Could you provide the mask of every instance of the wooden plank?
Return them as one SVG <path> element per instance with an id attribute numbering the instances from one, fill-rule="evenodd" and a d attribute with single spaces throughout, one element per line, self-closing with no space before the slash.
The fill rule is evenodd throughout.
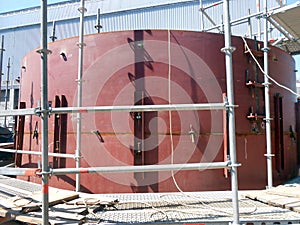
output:
<path id="1" fill-rule="evenodd" d="M 275 188 L 269 189 L 268 190 L 252 191 L 247 192 L 242 196 L 265 203 L 269 205 L 283 208 L 291 210 L 296 212 L 300 212 L 300 185 L 282 185 Z"/>
<path id="2" fill-rule="evenodd" d="M 97 197 L 93 197 L 89 196 L 90 197 L 84 197 L 80 198 L 67 202 L 66 203 L 66 204 L 71 205 L 76 205 L 91 206 L 104 205 L 108 205 L 112 206 L 117 204 L 120 201 L 116 198 L 106 197 L 100 197 L 102 198 Z"/>
<path id="3" fill-rule="evenodd" d="M 267 190 L 269 194 L 278 195 L 287 197 L 291 197 L 300 198 L 300 185 L 281 185 L 275 188 Z"/>
<path id="4" fill-rule="evenodd" d="M 80 215 L 76 213 L 74 213 L 74 211 L 67 212 L 69 211 L 58 211 L 54 207 L 54 209 L 50 208 L 49 211 L 49 220 L 51 224 L 81 224 L 85 221 L 85 217 L 84 215 Z M 42 222 L 42 213 L 40 212 L 33 212 L 25 213 L 19 210 L 7 209 L 0 208 L 0 217 L 8 219 L 12 219 L 32 224 L 41 224 Z"/>
<path id="5" fill-rule="evenodd" d="M 31 224 L 42 224 L 42 214 L 40 213 L 35 212 L 33 213 L 27 214 L 21 215 L 21 214 L 15 217 L 15 220 Z M 49 214 L 49 222 L 51 225 L 68 224 L 80 225 L 81 224 L 85 221 L 84 220 L 68 219 L 63 218 L 55 215 L 51 215 L 50 211 Z M 72 218 L 75 218 L 75 214 L 74 217 Z"/>
<path id="6" fill-rule="evenodd" d="M 67 204 L 59 204 L 51 207 L 51 211 L 62 212 L 70 213 L 75 214 L 75 213 L 77 214 L 84 215 L 88 214 L 88 211 L 86 206 L 82 206 L 71 204 L 73 205 Z"/>
<path id="7" fill-rule="evenodd" d="M 298 199 L 298 202 L 290 203 L 285 206 L 285 208 L 286 208 L 293 211 L 300 213 L 300 202 Z"/>
<path id="8" fill-rule="evenodd" d="M 67 191 L 53 188 L 50 188 L 49 193 L 49 206 L 52 206 L 61 203 L 66 202 L 71 200 L 76 199 L 79 197 L 79 194 L 71 191 Z M 42 202 L 42 195 L 39 191 L 38 193 L 33 193 L 30 197 L 34 200 L 38 202 Z"/>

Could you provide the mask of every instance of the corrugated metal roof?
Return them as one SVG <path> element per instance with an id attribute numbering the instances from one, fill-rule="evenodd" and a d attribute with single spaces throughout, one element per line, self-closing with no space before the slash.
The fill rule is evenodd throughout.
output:
<path id="1" fill-rule="evenodd" d="M 148 8 L 165 5 L 188 2 L 195 2 L 195 0 L 131 0 L 87 0 L 85 6 L 87 10 L 86 16 L 92 16 L 97 14 L 97 9 L 100 8 L 101 10 L 101 14 L 106 14 L 115 13 L 132 10 Z M 1 26 L 0 29 L 5 29 L 23 26 L 29 26 L 40 22 L 40 12 L 39 7 L 36 7 L 25 10 L 7 13 L 0 14 L 0 22 Z M 80 16 L 78 10 L 80 2 L 78 1 L 68 1 L 70 2 L 49 5 L 48 10 L 48 21 L 59 21 L 77 18 Z M 211 2 L 211 0 L 205 0 L 205 2 Z"/>

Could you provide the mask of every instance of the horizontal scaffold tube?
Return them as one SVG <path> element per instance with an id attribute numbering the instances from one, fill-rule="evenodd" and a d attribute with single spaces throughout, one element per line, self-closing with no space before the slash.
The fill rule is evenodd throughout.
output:
<path id="1" fill-rule="evenodd" d="M 226 103 L 199 103 L 195 104 L 175 104 L 169 105 L 171 104 L 153 105 L 135 105 L 113 106 L 98 106 L 76 107 L 70 107 L 50 108 L 48 113 L 51 114 L 79 113 L 94 112 L 107 112 L 111 111 L 122 112 L 126 111 L 131 112 L 139 112 L 162 111 L 171 111 L 194 110 L 216 110 L 225 109 L 230 106 Z M 42 111 L 38 108 L 27 108 L 29 109 L 24 109 L 6 110 L 0 111 L 0 117 L 9 116 L 13 116 L 36 115 L 41 115 Z"/>
<path id="2" fill-rule="evenodd" d="M 101 167 L 79 168 L 68 168 L 54 169 L 50 169 L 50 174 L 53 175 L 81 174 L 91 173 L 98 173 L 102 174 L 107 173 L 113 173 L 136 172 L 153 172 L 160 171 L 183 170 L 198 170 L 213 169 L 217 169 L 230 168 L 230 160 L 225 162 L 198 163 L 174 164 L 155 165 L 133 166 L 115 166 Z M 20 168 L 0 167 L 0 175 L 23 176 L 40 176 L 42 171 L 38 168 Z"/>
<path id="3" fill-rule="evenodd" d="M 197 163 L 175 164 L 154 165 L 132 166 L 123 166 L 101 167 L 79 168 L 67 168 L 55 169 L 51 169 L 50 173 L 53 175 L 80 174 L 93 173 L 112 173 L 135 172 L 155 172 L 160 171 L 183 170 L 197 170 L 214 169 L 218 169 L 229 168 L 230 166 L 230 162 L 228 161 L 226 162 L 221 162 L 201 163 Z"/>
<path id="4" fill-rule="evenodd" d="M 36 176 L 40 171 L 40 169 L 34 168 L 16 168 L 4 167 L 0 167 L 0 173 L 1 175 L 14 176 Z"/>
<path id="5" fill-rule="evenodd" d="M 51 112 L 51 113 L 56 114 L 73 113 L 100 112 L 107 112 L 112 111 L 123 112 L 121 111 L 130 112 L 139 112 L 162 111 L 170 111 L 193 110 L 217 110 L 224 109 L 228 106 L 227 105 L 226 103 L 204 103 L 200 104 L 176 104 L 168 105 L 170 104 L 154 105 L 149 105 L 119 106 L 103 106 L 81 107 L 69 107 L 53 108 Z"/>
<path id="6" fill-rule="evenodd" d="M 9 116 L 20 116 L 31 115 L 35 115 L 36 113 L 36 109 L 34 108 L 30 108 L 26 109 L 22 109 L 6 110 L 0 110 L 0 117 Z"/>
<path id="7" fill-rule="evenodd" d="M 10 149 L 0 148 L 0 152 L 6 152 L 10 153 L 23 154 L 38 155 L 42 155 L 42 152 L 33 151 L 23 150 Z M 57 153 L 53 153 L 49 152 L 48 155 L 53 157 L 68 158 L 75 158 L 75 155 L 71 154 L 65 154 Z"/>

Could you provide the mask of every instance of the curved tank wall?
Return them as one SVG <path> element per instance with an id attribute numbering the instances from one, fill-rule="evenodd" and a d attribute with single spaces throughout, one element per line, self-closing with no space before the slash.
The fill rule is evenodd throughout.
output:
<path id="1" fill-rule="evenodd" d="M 224 55 L 220 50 L 224 46 L 223 35 L 208 33 L 176 31 L 153 31 L 129 31 L 97 34 L 85 36 L 83 75 L 83 106 L 126 105 L 142 104 L 146 105 L 188 103 L 217 103 L 223 101 L 222 93 L 226 93 L 226 87 Z M 223 143 L 224 134 L 223 123 L 224 111 L 194 111 L 131 113 L 129 112 L 103 112 L 82 114 L 82 167 L 90 167 L 124 165 L 136 165 L 223 161 L 226 156 Z M 239 189 L 265 188 L 266 184 L 266 151 L 264 123 L 264 89 L 258 85 L 245 85 L 251 81 L 258 83 L 263 83 L 263 76 L 245 50 L 242 38 L 232 37 L 232 45 L 237 48 L 233 55 L 233 63 L 236 112 L 237 158 L 242 165 L 239 169 Z M 275 155 L 273 159 L 273 175 L 276 185 L 295 175 L 297 166 L 296 157 L 296 143 L 290 132 L 295 130 L 295 114 L 294 105 L 297 99 L 288 92 L 273 85 L 270 90 L 271 108 L 272 124 L 272 144 Z M 77 106 L 77 86 L 78 56 L 77 37 L 48 44 L 52 53 L 48 58 L 49 99 L 54 107 Z M 81 175 L 82 191 L 98 193 L 121 192 L 160 192 L 177 190 L 171 172 L 141 173 L 87 174 Z M 49 124 L 49 152 L 66 153 L 74 154 L 76 147 L 76 114 L 50 116 Z M 202 171 L 174 171 L 174 177 L 181 189 L 185 191 L 212 190 L 225 190 L 230 188 L 230 178 L 226 178 L 223 170 L 204 170 Z M 33 50 L 23 60 L 20 100 L 25 103 L 27 108 L 36 107 L 40 98 L 40 56 Z M 272 47 L 269 54 L 270 72 L 271 76 L 288 87 L 295 89 L 294 61 L 292 57 L 279 49 Z M 28 115 L 25 119 L 24 139 L 22 149 L 40 151 L 41 133 L 40 117 Z M 76 175 L 52 176 L 49 185 L 69 189 L 74 189 Z M 49 160 L 54 168 L 75 167 L 75 159 L 65 159 L 51 156 Z M 41 158 L 37 156 L 23 155 L 17 164 L 22 167 L 36 167 Z M 247 39 L 251 49 L 259 48 L 261 44 Z M 40 182 L 40 178 L 30 177 L 31 181 Z M 262 57 L 257 52 L 258 60 L 262 62 Z"/>

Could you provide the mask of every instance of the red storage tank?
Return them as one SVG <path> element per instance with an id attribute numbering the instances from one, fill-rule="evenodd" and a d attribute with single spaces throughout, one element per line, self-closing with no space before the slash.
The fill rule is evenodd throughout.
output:
<path id="1" fill-rule="evenodd" d="M 226 90 L 225 57 L 221 50 L 224 45 L 224 37 L 220 34 L 180 31 L 146 30 L 148 31 L 129 31 L 97 34 L 85 36 L 82 88 L 82 98 L 83 106 L 156 105 L 162 104 L 219 103 L 223 102 L 223 94 Z M 82 128 L 81 165 L 85 167 L 161 164 L 197 162 L 222 162 L 227 156 L 227 150 L 222 141 L 228 136 L 224 132 L 224 110 L 191 111 L 135 112 L 102 112 L 82 114 Z M 243 40 L 238 37 L 232 37 L 232 45 L 237 49 L 233 54 L 234 89 L 236 109 L 236 130 L 237 158 L 241 166 L 238 171 L 240 189 L 258 189 L 266 187 L 266 151 L 264 109 L 263 75 L 245 49 Z M 174 171 L 173 180 L 171 172 L 90 174 L 81 174 L 81 191 L 96 193 L 146 192 L 155 192 L 178 191 L 174 180 L 183 191 L 230 190 L 230 179 L 225 176 L 224 169 L 219 170 L 185 171 Z M 273 84 L 270 89 L 272 129 L 273 175 L 275 185 L 295 176 L 297 169 L 297 149 L 295 137 L 295 103 L 297 97 Z M 77 105 L 78 37 L 50 43 L 48 48 L 53 52 L 48 57 L 48 97 L 54 107 L 69 107 Z M 74 154 L 76 147 L 76 113 L 71 114 L 52 115 L 49 120 L 49 152 Z M 24 56 L 21 81 L 20 106 L 28 108 L 37 107 L 40 99 L 40 55 L 33 51 Z M 272 47 L 269 53 L 269 65 L 270 75 L 279 82 L 295 91 L 295 81 L 294 62 L 291 56 L 280 49 Z M 17 145 L 21 150 L 41 151 L 41 119 L 37 116 L 19 117 Z M 51 176 L 49 182 L 50 186 L 73 190 L 75 186 L 75 175 Z M 36 167 L 41 160 L 41 156 L 19 154 L 16 162 L 18 167 Z M 52 168 L 75 168 L 75 160 L 57 157 L 48 157 Z M 260 50 L 261 44 L 251 40 L 246 40 L 259 61 L 263 65 L 263 58 Z M 39 177 L 24 178 L 34 182 L 41 182 Z"/>

